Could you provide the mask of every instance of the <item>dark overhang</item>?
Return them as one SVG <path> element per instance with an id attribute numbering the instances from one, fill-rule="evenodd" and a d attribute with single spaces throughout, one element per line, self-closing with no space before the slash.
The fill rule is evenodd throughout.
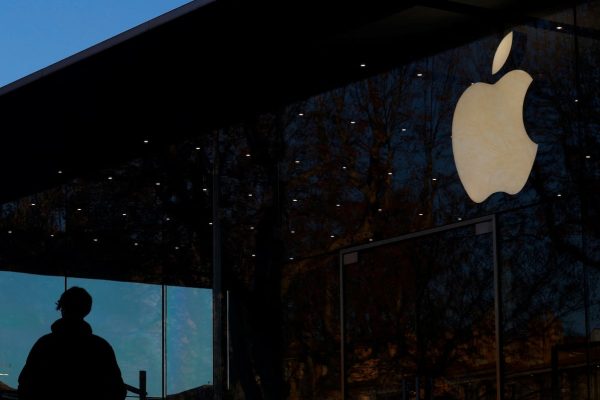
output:
<path id="1" fill-rule="evenodd" d="M 491 33 L 500 33 L 512 25 L 525 22 L 532 17 L 570 6 L 572 1 L 533 1 L 523 2 L 504 0 L 470 1 L 397 1 L 373 0 L 361 2 L 325 1 L 246 1 L 220 0 L 204 5 L 205 0 L 198 0 L 12 84 L 0 89 L 0 184 L 0 200 L 5 201 L 58 184 L 67 179 L 120 163 L 139 154 L 144 138 L 158 145 L 229 124 L 365 77 L 407 61 L 413 60 Z"/>

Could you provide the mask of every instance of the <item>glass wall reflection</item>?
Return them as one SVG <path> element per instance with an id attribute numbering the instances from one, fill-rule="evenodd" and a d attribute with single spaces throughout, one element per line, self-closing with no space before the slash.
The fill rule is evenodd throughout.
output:
<path id="1" fill-rule="evenodd" d="M 68 278 L 67 287 L 78 286 L 85 288 L 91 295 L 93 299 L 93 305 L 92 312 L 85 318 L 91 325 L 94 333 L 104 338 L 112 345 L 121 369 L 124 381 L 130 385 L 138 387 L 140 369 L 147 371 L 147 385 L 148 395 L 152 397 L 162 397 L 162 291 L 161 286 L 157 285 L 74 278 Z"/>
<path id="2" fill-rule="evenodd" d="M 125 383 L 134 387 L 139 387 L 139 371 L 144 370 L 147 374 L 147 392 L 150 397 L 160 398 L 166 395 L 185 395 L 181 392 L 192 392 L 212 381 L 212 291 L 208 289 L 166 286 L 146 284 L 76 278 L 67 278 L 66 287 L 79 286 L 85 288 L 93 298 L 92 311 L 86 318 L 94 333 L 106 339 L 114 349 Z M 50 325 L 61 316 L 56 309 L 56 302 L 65 288 L 65 278 L 0 271 L 0 390 L 14 389 L 18 388 L 18 378 L 31 348 L 38 338 L 50 332 Z"/>
<path id="3" fill-rule="evenodd" d="M 427 399 L 440 398 L 456 399 L 477 396 L 481 398 L 494 398 L 496 389 L 496 353 L 494 295 L 494 272 L 492 236 L 488 228 L 478 234 L 474 225 L 445 232 L 357 251 L 358 261 L 344 266 L 344 282 L 345 376 L 348 399 L 379 398 Z"/>
<path id="4" fill-rule="evenodd" d="M 166 388 L 167 394 L 174 394 L 183 392 L 212 382 L 213 364 L 212 343 L 212 290 L 204 289 L 168 286 L 166 290 L 167 311 L 166 316 Z"/>
<path id="5" fill-rule="evenodd" d="M 64 278 L 60 277 L 35 275 L 11 272 L 0 271 L 0 382 L 15 390 L 18 385 L 18 377 L 25 363 L 26 358 L 32 346 L 39 337 L 50 332 L 50 325 L 61 316 L 56 310 L 56 302 L 64 289 Z"/>

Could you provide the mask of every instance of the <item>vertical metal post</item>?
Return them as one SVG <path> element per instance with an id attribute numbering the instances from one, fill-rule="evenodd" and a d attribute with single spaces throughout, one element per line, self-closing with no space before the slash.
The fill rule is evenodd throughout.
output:
<path id="1" fill-rule="evenodd" d="M 139 386 L 140 392 L 139 396 L 140 400 L 146 400 L 147 398 L 147 384 L 146 371 L 144 370 L 140 370 L 139 373 Z"/>
<path id="2" fill-rule="evenodd" d="M 345 334 L 344 311 L 344 275 L 343 271 L 344 267 L 343 262 L 343 254 L 341 251 L 339 254 L 340 277 L 339 275 L 340 289 L 340 361 L 341 393 L 341 399 L 344 400 L 346 399 L 345 388 L 346 385 L 345 380 Z"/>
<path id="3" fill-rule="evenodd" d="M 560 376 L 558 368 L 558 345 L 553 345 L 551 352 L 551 392 L 552 392 L 551 396 L 552 400 L 560 400 Z"/>
<path id="4" fill-rule="evenodd" d="M 213 318 L 213 378 L 214 400 L 222 400 L 223 396 L 223 345 L 222 341 L 223 329 L 222 311 L 223 295 L 222 272 L 221 235 L 220 206 L 220 159 L 219 130 L 217 129 L 214 136 L 213 151 L 212 201 L 212 224 L 213 229 L 212 233 L 213 245 Z"/>
<path id="5" fill-rule="evenodd" d="M 166 376 L 167 372 L 166 367 L 166 316 L 166 294 L 165 287 L 164 283 L 161 287 L 161 303 L 162 308 L 161 313 L 161 338 L 162 342 L 161 363 L 161 390 L 162 398 L 165 399 L 166 397 Z"/>
<path id="6" fill-rule="evenodd" d="M 501 266 L 499 260 L 499 254 L 497 234 L 497 220 L 496 215 L 492 215 L 492 222 L 493 255 L 494 271 L 494 287 L 495 309 L 495 325 L 496 347 L 496 396 L 497 400 L 504 400 L 504 380 L 503 345 L 502 290 L 502 275 Z"/>
<path id="7" fill-rule="evenodd" d="M 431 400 L 433 398 L 434 386 L 434 379 L 433 377 L 429 377 L 428 382 L 428 387 L 426 397 L 427 395 L 427 400 Z"/>
<path id="8" fill-rule="evenodd" d="M 227 391 L 231 389 L 230 363 L 230 350 L 231 346 L 230 329 L 230 325 L 229 321 L 230 321 L 229 313 L 230 307 L 229 290 L 225 290 L 226 298 L 226 302 L 225 311 L 226 317 L 225 321 L 226 325 L 226 354 L 225 363 L 226 385 Z"/>

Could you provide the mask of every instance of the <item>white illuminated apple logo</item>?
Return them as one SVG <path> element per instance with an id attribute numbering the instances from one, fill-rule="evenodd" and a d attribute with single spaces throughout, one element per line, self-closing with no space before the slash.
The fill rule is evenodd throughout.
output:
<path id="1" fill-rule="evenodd" d="M 524 70 L 513 70 L 505 74 L 496 84 L 475 83 L 464 92 L 458 101 L 454 114 L 452 128 L 452 144 L 454 157 L 459 177 L 468 195 L 474 202 L 481 203 L 495 192 L 518 193 L 524 186 L 530 174 L 537 151 L 537 144 L 530 140 L 523 123 L 523 106 L 526 93 L 533 78 Z M 512 31 L 501 42 L 494 56 L 492 74 L 498 72 L 506 61 L 511 50 L 513 37 Z"/>

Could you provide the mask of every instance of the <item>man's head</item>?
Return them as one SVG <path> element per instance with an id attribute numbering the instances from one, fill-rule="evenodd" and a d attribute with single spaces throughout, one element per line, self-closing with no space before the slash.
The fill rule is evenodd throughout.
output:
<path id="1" fill-rule="evenodd" d="M 92 298 L 88 292 L 84 289 L 79 287 L 71 287 L 62 294 L 60 298 L 56 303 L 57 307 L 56 308 L 61 311 L 63 318 L 83 319 L 91 311 L 92 303 Z"/>

